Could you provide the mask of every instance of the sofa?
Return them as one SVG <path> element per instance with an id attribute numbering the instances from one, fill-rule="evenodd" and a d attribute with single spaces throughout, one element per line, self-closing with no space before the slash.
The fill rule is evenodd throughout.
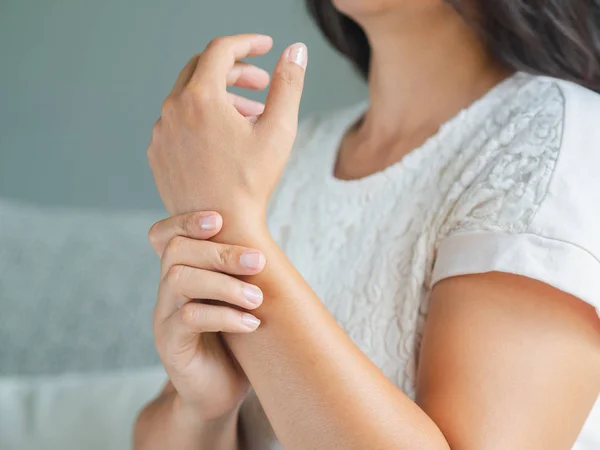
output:
<path id="1" fill-rule="evenodd" d="M 121 212 L 34 206 L 0 198 L 0 450 L 59 449 L 131 449 L 132 425 L 140 408 L 159 391 L 166 378 L 154 348 L 151 321 L 158 279 L 159 261 L 147 242 L 147 228 L 165 214 L 160 212 Z"/>

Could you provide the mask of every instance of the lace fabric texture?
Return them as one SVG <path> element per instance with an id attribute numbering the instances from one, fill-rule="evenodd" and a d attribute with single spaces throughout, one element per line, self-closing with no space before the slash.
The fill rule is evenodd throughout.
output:
<path id="1" fill-rule="evenodd" d="M 335 179 L 332 174 L 338 147 L 344 132 L 357 121 L 364 110 L 364 104 L 326 117 L 314 117 L 302 125 L 293 156 L 270 206 L 269 227 L 275 239 L 355 343 L 382 371 L 386 376 L 409 396 L 414 398 L 419 349 L 427 313 L 433 271 L 440 242 L 454 235 L 480 232 L 523 233 L 527 231 L 546 195 L 559 157 L 564 124 L 565 97 L 555 80 L 518 73 L 495 88 L 484 97 L 442 126 L 437 134 L 398 163 L 366 178 L 349 182 Z M 243 408 L 243 419 L 248 434 L 249 448 L 259 450 L 280 448 L 256 397 L 252 395 Z"/>
<path id="2" fill-rule="evenodd" d="M 486 145 L 469 163 L 461 174 L 452 190 L 460 195 L 453 207 L 450 216 L 444 225 L 442 235 L 474 231 L 491 231 L 515 233 L 527 232 L 529 225 L 547 193 L 550 180 L 560 152 L 565 102 L 560 89 L 549 81 L 536 83 L 519 94 L 519 106 L 512 111 L 513 118 L 506 118 L 504 108 L 486 123 L 486 130 L 493 136 Z"/>

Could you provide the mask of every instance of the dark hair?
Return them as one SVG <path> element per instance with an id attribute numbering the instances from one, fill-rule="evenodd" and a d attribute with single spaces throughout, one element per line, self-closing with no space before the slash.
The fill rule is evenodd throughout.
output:
<path id="1" fill-rule="evenodd" d="M 474 23 L 484 42 L 497 60 L 514 69 L 573 81 L 600 92 L 600 0 L 478 0 L 480 19 Z M 324 34 L 336 49 L 351 60 L 364 77 L 368 78 L 371 50 L 366 35 L 358 24 L 335 8 L 331 0 L 306 0 L 309 10 Z M 465 0 L 445 0 L 464 16 L 461 5 Z"/>

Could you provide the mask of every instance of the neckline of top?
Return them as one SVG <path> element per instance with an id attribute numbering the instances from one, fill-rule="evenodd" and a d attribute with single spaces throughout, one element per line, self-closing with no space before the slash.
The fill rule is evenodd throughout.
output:
<path id="1" fill-rule="evenodd" d="M 337 189 L 359 195 L 361 191 L 370 192 L 373 188 L 399 178 L 398 175 L 403 169 L 417 167 L 429 155 L 459 130 L 465 135 L 470 135 L 471 130 L 482 123 L 496 107 L 503 103 L 509 94 L 527 84 L 534 76 L 518 71 L 500 82 L 468 106 L 461 110 L 441 126 L 437 132 L 426 140 L 422 145 L 410 151 L 400 160 L 375 173 L 358 179 L 346 180 L 335 177 L 334 173 L 340 149 L 341 143 L 346 135 L 366 113 L 369 103 L 365 101 L 345 109 L 337 116 L 334 124 L 330 127 L 325 127 L 326 136 L 326 160 L 322 166 L 326 172 L 325 177 L 328 188 Z"/>

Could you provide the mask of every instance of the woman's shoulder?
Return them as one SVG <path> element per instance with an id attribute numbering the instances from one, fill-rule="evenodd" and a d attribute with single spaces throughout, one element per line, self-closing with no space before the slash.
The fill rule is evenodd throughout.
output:
<path id="1" fill-rule="evenodd" d="M 547 83 L 556 87 L 559 91 L 563 98 L 563 108 L 565 124 L 565 128 L 576 128 L 580 131 L 586 132 L 584 137 L 598 139 L 600 136 L 600 131 L 598 125 L 600 118 L 600 92 L 596 92 L 573 82 L 549 77 L 540 76 L 535 78 L 541 83 Z"/>
<path id="2" fill-rule="evenodd" d="M 559 91 L 562 97 L 562 107 L 561 136 L 559 152 L 557 162 L 558 176 L 571 176 L 579 180 L 578 184 L 584 182 L 595 183 L 600 190 L 600 180 L 598 176 L 600 168 L 600 94 L 568 81 L 540 77 L 545 81 L 554 85 Z M 586 175 L 588 176 L 580 179 L 578 177 Z"/>
<path id="3" fill-rule="evenodd" d="M 546 76 L 533 75 L 520 72 L 507 81 L 504 89 L 497 89 L 498 96 L 505 96 L 498 101 L 499 105 L 490 116 L 488 123 L 490 138 L 499 140 L 506 145 L 513 141 L 518 144 L 524 139 L 536 136 L 538 145 L 552 140 L 559 146 L 561 151 L 582 151 L 582 144 L 587 148 L 600 144 L 600 94 L 573 82 Z M 579 135 L 579 140 L 572 140 L 574 134 Z"/>
<path id="4" fill-rule="evenodd" d="M 542 144 L 550 140 L 556 140 L 555 144 L 560 152 L 588 152 L 600 145 L 600 94 L 575 83 L 553 77 L 524 74 L 518 74 L 524 81 L 511 99 L 504 103 L 499 114 L 505 116 L 503 120 L 510 130 L 515 131 L 515 138 L 519 134 L 523 137 L 537 136 L 538 143 Z"/>
<path id="5" fill-rule="evenodd" d="M 556 148 L 551 157 L 537 163 L 542 166 L 537 173 L 546 174 L 547 181 L 541 185 L 539 205 L 529 224 L 528 231 L 540 235 L 575 244 L 587 252 L 597 261 L 600 257 L 600 234 L 596 231 L 600 225 L 600 94 L 568 81 L 544 77 L 540 77 L 541 81 L 552 85 L 561 95 L 562 113 L 558 133 L 560 138 L 556 143 Z M 532 131 L 538 135 L 544 135 L 544 127 L 540 125 Z"/>
<path id="6" fill-rule="evenodd" d="M 507 98 L 495 117 L 486 125 L 490 130 L 486 144 L 471 156 L 456 178 L 450 208 L 441 228 L 438 243 L 439 255 L 433 282 L 451 275 L 495 271 L 515 273 L 543 281 L 600 307 L 600 159 L 600 95 L 569 82 L 546 77 L 530 76 L 529 81 L 517 90 L 516 95 Z"/>
<path id="7" fill-rule="evenodd" d="M 503 231 L 522 232 L 536 228 L 536 219 L 544 218 L 544 211 L 554 210 L 556 222 L 566 223 L 577 217 L 588 224 L 598 225 L 600 220 L 600 130 L 600 94 L 569 82 L 544 76 L 523 75 L 521 84 L 512 96 L 507 97 L 485 124 L 485 145 L 476 148 L 465 158 L 466 162 L 460 166 L 454 186 L 455 198 L 454 219 L 460 222 L 461 228 L 488 226 L 491 231 Z M 578 211 L 577 216 L 561 217 L 561 212 Z"/>
<path id="8" fill-rule="evenodd" d="M 511 205 L 516 207 L 518 198 L 522 206 L 528 206 L 527 230 L 543 234 L 550 234 L 557 238 L 575 241 L 597 228 L 600 222 L 600 94 L 572 82 L 544 76 L 530 76 L 531 80 L 518 96 L 517 105 L 516 124 L 508 123 L 504 130 L 515 129 L 503 149 L 502 136 L 499 136 L 500 150 L 490 164 L 491 171 L 488 175 L 488 181 L 496 176 L 507 181 L 504 185 L 508 210 Z M 596 240 L 595 253 L 600 256 L 600 240 Z"/>

